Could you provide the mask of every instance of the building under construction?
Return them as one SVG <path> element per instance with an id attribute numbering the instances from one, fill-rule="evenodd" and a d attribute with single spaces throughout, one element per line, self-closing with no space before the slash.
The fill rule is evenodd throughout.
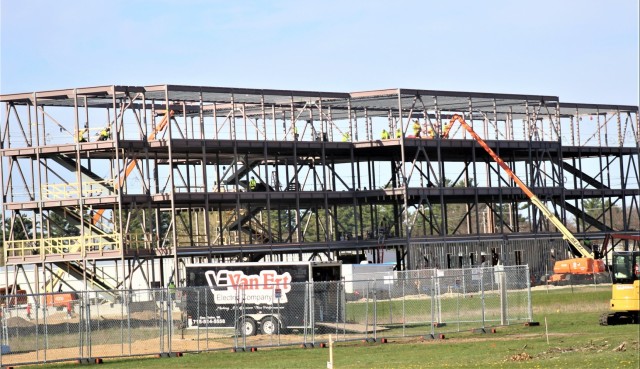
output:
<path id="1" fill-rule="evenodd" d="M 596 241 L 609 232 L 639 233 L 640 131 L 637 106 L 567 103 L 550 96 L 397 89 L 346 93 L 161 85 L 153 86 L 105 86 L 1 95 L 3 119 L 1 125 L 4 263 L 15 275 L 22 273 L 43 289 L 61 270 L 102 289 L 128 288 L 133 272 L 142 272 L 149 286 L 166 285 L 167 264 L 178 282 L 183 262 L 284 260 L 321 258 L 356 263 L 366 258 L 373 262 L 395 262 L 398 269 L 474 267 L 486 263 L 529 264 L 534 274 L 543 274 L 554 259 L 568 256 L 569 249 L 557 231 L 478 142 L 452 118 L 459 115 L 576 236 Z M 118 265 L 114 273 L 105 273 L 104 264 Z"/>

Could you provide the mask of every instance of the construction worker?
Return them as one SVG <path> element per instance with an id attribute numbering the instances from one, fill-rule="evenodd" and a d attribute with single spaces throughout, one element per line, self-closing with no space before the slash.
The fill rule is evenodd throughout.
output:
<path id="1" fill-rule="evenodd" d="M 344 132 L 342 136 L 342 142 L 348 142 L 350 139 L 350 133 L 348 132 Z"/>
<path id="2" fill-rule="evenodd" d="M 448 137 L 448 132 L 450 128 L 450 124 L 448 123 L 446 123 L 443 128 L 443 131 L 441 137 L 446 138 Z"/>
<path id="3" fill-rule="evenodd" d="M 171 300 L 175 300 L 176 294 L 176 287 L 173 281 L 174 280 L 171 280 L 168 285 L 168 289 L 171 296 Z"/>
<path id="4" fill-rule="evenodd" d="M 254 177 L 252 177 L 249 183 L 249 187 L 250 191 L 255 191 L 256 187 L 257 187 L 257 183 Z"/>
<path id="5" fill-rule="evenodd" d="M 383 217 L 380 223 L 379 234 L 383 236 L 383 237 L 387 235 L 389 228 L 389 223 L 387 220 L 386 216 L 383 216 Z"/>
<path id="6" fill-rule="evenodd" d="M 413 130 L 415 139 L 416 138 L 420 138 L 421 128 L 421 126 L 418 120 L 414 120 L 413 125 Z"/>
<path id="7" fill-rule="evenodd" d="M 110 128 L 111 127 L 107 126 L 99 132 L 98 142 L 99 141 L 105 141 L 109 139 L 110 137 Z"/>
<path id="8" fill-rule="evenodd" d="M 87 142 L 86 133 L 87 135 L 88 130 L 87 128 L 83 128 L 78 131 L 77 136 L 76 138 L 77 142 Z"/>
<path id="9" fill-rule="evenodd" d="M 395 134 L 395 138 L 401 138 L 402 136 L 402 132 L 400 128 L 397 128 Z"/>
<path id="10" fill-rule="evenodd" d="M 428 138 L 432 139 L 435 138 L 435 132 L 432 126 L 429 126 L 427 130 L 427 132 Z"/>
<path id="11" fill-rule="evenodd" d="M 296 126 L 293 127 L 294 136 L 294 140 L 296 140 L 297 141 L 299 137 L 298 130 Z"/>
<path id="12" fill-rule="evenodd" d="M 487 260 L 487 254 L 485 252 L 481 252 L 481 262 L 480 267 L 483 268 L 490 266 L 490 264 Z"/>
<path id="13" fill-rule="evenodd" d="M 381 139 L 384 140 L 389 139 L 389 134 L 387 130 L 385 129 L 383 129 L 381 135 Z"/>

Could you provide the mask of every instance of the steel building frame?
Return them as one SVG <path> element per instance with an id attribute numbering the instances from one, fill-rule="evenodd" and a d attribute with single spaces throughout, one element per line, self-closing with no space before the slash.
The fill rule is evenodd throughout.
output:
<path id="1" fill-rule="evenodd" d="M 451 267 L 479 265 L 481 253 L 491 253 L 506 263 L 530 263 L 534 271 L 545 263 L 540 246 L 520 246 L 517 258 L 508 244 L 509 240 L 548 239 L 557 252 L 567 253 L 556 241 L 559 235 L 513 183 L 465 131 L 453 126 L 449 138 L 439 137 L 452 114 L 461 114 L 532 190 L 567 224 L 574 222 L 577 236 L 598 238 L 611 231 L 638 232 L 640 137 L 637 106 L 603 105 L 565 103 L 552 96 L 395 89 L 349 93 L 273 90 L 169 85 L 144 86 L 117 85 L 5 95 L 0 132 L 3 206 L 2 226 L 6 264 L 18 270 L 25 264 L 35 264 L 34 278 L 43 286 L 55 277 L 53 265 L 103 289 L 127 287 L 135 270 L 145 270 L 146 280 L 164 285 L 163 272 L 154 271 L 153 259 L 171 259 L 174 277 L 178 281 L 181 260 L 227 261 L 318 257 L 356 261 L 369 251 L 377 263 L 383 261 L 384 250 L 394 250 L 399 270 L 424 267 L 426 260 Z M 99 277 L 99 260 L 113 260 L 122 265 L 118 276 Z M 417 119 L 423 132 L 435 132 L 434 138 L 414 138 L 412 128 Z M 392 133 L 389 139 L 379 137 L 383 128 Z M 466 261 L 451 264 L 451 254 Z M 439 248 L 452 252 L 430 252 Z"/>

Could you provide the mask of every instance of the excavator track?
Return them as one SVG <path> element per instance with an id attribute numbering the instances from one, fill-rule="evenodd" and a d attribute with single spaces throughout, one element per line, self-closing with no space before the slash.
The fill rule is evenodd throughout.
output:
<path id="1" fill-rule="evenodd" d="M 616 312 L 614 313 L 603 313 L 600 317 L 600 325 L 604 326 L 615 325 L 638 324 L 640 323 L 640 318 L 639 320 L 638 312 Z"/>

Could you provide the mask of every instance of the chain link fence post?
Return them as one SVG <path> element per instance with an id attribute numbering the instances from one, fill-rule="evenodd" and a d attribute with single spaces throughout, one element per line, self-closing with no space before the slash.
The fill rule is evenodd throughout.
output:
<path id="1" fill-rule="evenodd" d="M 174 330 L 173 327 L 173 303 L 175 295 L 175 286 L 172 290 L 169 286 L 167 293 L 166 311 L 167 321 L 167 342 L 168 348 L 167 352 L 170 353 L 172 352 L 172 339 Z"/>
<path id="2" fill-rule="evenodd" d="M 401 278 L 402 288 L 402 337 L 406 337 L 406 282 L 407 282 L 405 278 Z"/>
<path id="3" fill-rule="evenodd" d="M 308 297 L 309 301 L 307 330 L 308 342 L 311 346 L 309 347 L 313 347 L 315 340 L 315 327 L 316 307 L 315 284 L 311 282 L 303 282 L 307 285 Z M 317 284 L 321 282 L 316 282 Z"/>
<path id="4" fill-rule="evenodd" d="M 500 321 L 501 325 L 507 325 L 507 310 L 508 306 L 507 295 L 507 285 L 506 272 L 504 268 L 502 268 L 498 271 L 499 275 L 499 283 L 500 305 Z"/>
<path id="5" fill-rule="evenodd" d="M 193 295 L 189 292 L 195 292 L 196 312 L 196 317 L 190 317 L 199 320 L 201 316 L 201 312 L 200 311 L 202 294 L 200 289 L 196 289 L 193 291 L 186 291 L 187 295 L 187 299 L 186 303 L 193 303 L 193 301 L 189 301 L 188 297 Z M 196 326 L 196 351 L 201 352 L 200 342 L 201 338 L 200 336 L 201 334 L 200 328 L 201 324 L 198 323 Z M 207 349 L 208 347 L 208 336 L 206 341 Z M 208 334 L 208 326 L 206 330 Z"/>
<path id="6" fill-rule="evenodd" d="M 437 277 L 438 279 L 437 273 L 433 275 L 432 274 L 430 282 L 431 286 L 430 291 L 430 300 L 431 314 L 430 329 L 430 333 L 431 337 L 435 337 L 435 313 L 436 313 L 435 309 L 436 307 L 434 305 L 436 297 L 436 287 Z"/>
<path id="7" fill-rule="evenodd" d="M 373 324 L 373 339 L 376 340 L 377 336 L 378 311 L 377 289 L 376 286 L 375 281 L 374 279 L 371 283 L 373 287 L 373 305 L 374 309 Z"/>
<path id="8" fill-rule="evenodd" d="M 526 282 L 527 294 L 527 301 L 528 321 L 531 322 L 533 321 L 533 313 L 531 297 L 531 283 L 529 278 L 528 277 Z M 527 264 L 525 267 L 526 273 L 526 275 L 529 275 L 529 267 Z"/>
<path id="9" fill-rule="evenodd" d="M 480 283 L 481 293 L 481 328 L 485 328 L 486 311 L 485 300 L 485 273 L 488 268 L 482 268 L 481 279 L 481 285 Z"/>
<path id="10" fill-rule="evenodd" d="M 310 305 L 309 307 L 310 302 L 309 289 L 309 283 L 307 282 L 303 282 L 305 287 L 304 297 L 305 295 L 304 304 L 304 309 L 303 315 L 304 313 L 303 322 L 303 342 L 305 345 L 308 344 L 308 333 L 309 315 Z"/>
<path id="11" fill-rule="evenodd" d="M 340 324 L 342 327 L 342 332 L 343 340 L 345 337 L 346 324 L 347 316 L 347 305 L 346 288 L 345 284 L 344 279 L 341 280 L 336 282 L 337 286 L 336 293 L 337 294 L 336 298 L 337 302 L 338 300 L 339 308 L 337 312 L 337 317 L 338 321 L 336 325 L 336 334 L 334 340 L 341 340 L 339 335 L 340 331 Z"/>
<path id="12" fill-rule="evenodd" d="M 343 286 L 343 281 L 332 282 L 335 283 L 336 297 L 335 295 L 336 301 L 336 312 L 335 331 L 334 333 L 337 340 L 338 339 L 339 325 L 342 320 L 343 323 L 345 319 L 345 315 L 342 310 L 341 301 L 342 300 L 341 296 L 341 292 L 345 290 L 341 287 Z"/>
<path id="13" fill-rule="evenodd" d="M 456 301 L 456 316 L 457 326 L 457 330 L 459 333 L 461 329 L 460 326 L 460 322 L 461 318 L 460 311 L 460 295 L 464 296 L 464 291 L 466 291 L 466 270 L 462 269 L 462 275 L 458 275 L 458 279 L 456 279 L 456 286 L 458 287 L 455 295 Z M 461 288 L 463 292 L 461 295 L 460 290 Z"/>
<path id="14" fill-rule="evenodd" d="M 197 289 L 199 297 L 204 298 L 205 308 L 204 316 L 208 316 L 209 312 L 209 295 L 206 288 L 201 288 Z M 208 323 L 205 327 L 205 331 L 206 347 L 207 351 L 209 348 L 209 328 Z M 197 306 L 197 310 L 198 314 L 196 319 L 200 320 L 202 313 L 200 310 L 201 307 L 200 302 Z M 198 323 L 198 333 L 201 325 L 201 324 Z M 235 338 L 236 334 L 234 332 L 233 337 L 235 343 Z M 236 325 L 234 322 L 234 327 Z"/>

